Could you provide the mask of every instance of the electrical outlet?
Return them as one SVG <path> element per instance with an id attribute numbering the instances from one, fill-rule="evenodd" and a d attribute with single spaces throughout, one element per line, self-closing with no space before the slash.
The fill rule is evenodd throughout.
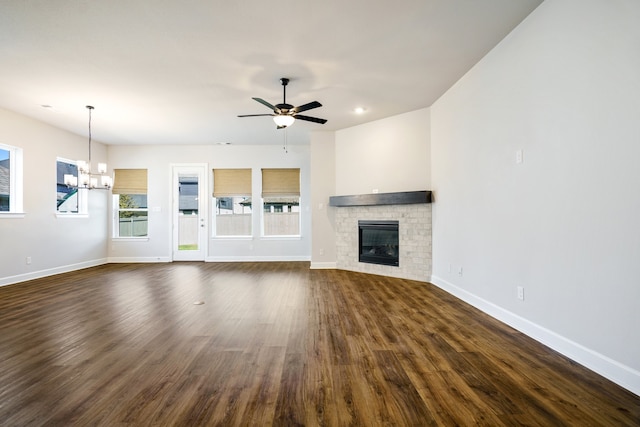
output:
<path id="1" fill-rule="evenodd" d="M 463 268 L 461 265 L 458 269 L 458 275 L 461 276 L 463 275 Z"/>
<path id="2" fill-rule="evenodd" d="M 522 151 L 521 149 L 516 151 L 516 163 L 519 164 L 523 163 L 523 149 Z"/>
<path id="3" fill-rule="evenodd" d="M 32 262 L 32 258 L 29 256 L 27 256 L 25 261 L 27 265 L 30 265 Z"/>
<path id="4" fill-rule="evenodd" d="M 517 286 L 517 298 L 520 300 L 524 300 L 524 288 L 521 286 Z"/>
<path id="5" fill-rule="evenodd" d="M 319 249 L 319 255 L 324 255 L 324 249 Z"/>

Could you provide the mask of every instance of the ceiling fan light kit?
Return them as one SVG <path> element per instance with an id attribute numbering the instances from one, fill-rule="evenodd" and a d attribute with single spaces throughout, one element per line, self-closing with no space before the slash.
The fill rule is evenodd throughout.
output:
<path id="1" fill-rule="evenodd" d="M 287 127 L 291 125 L 295 122 L 295 117 L 291 115 L 277 115 L 273 117 L 273 119 L 276 124 L 278 128 L 282 128 Z"/>
<path id="2" fill-rule="evenodd" d="M 272 116 L 275 123 L 276 123 L 277 129 L 282 129 L 292 125 L 296 119 L 322 124 L 326 123 L 328 120 L 298 114 L 298 113 L 323 106 L 319 102 L 315 101 L 296 107 L 286 103 L 286 87 L 291 79 L 285 78 L 281 78 L 280 80 L 283 87 L 283 102 L 279 104 L 273 105 L 263 99 L 254 97 L 253 99 L 258 102 L 273 110 L 272 114 L 239 115 L 238 117 Z"/>

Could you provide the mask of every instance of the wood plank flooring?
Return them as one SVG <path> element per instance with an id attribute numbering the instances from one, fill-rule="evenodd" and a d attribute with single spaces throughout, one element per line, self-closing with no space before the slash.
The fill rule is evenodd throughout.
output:
<path id="1" fill-rule="evenodd" d="M 516 426 L 640 426 L 640 398 L 472 308 L 430 284 L 336 270 L 309 270 L 309 263 L 184 263 L 162 264 L 111 264 L 0 288 L 0 426 L 140 425 L 218 426 L 450 426 L 459 425 Z"/>

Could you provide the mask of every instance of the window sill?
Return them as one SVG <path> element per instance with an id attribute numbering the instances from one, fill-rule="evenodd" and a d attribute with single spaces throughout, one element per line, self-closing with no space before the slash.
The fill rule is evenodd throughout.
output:
<path id="1" fill-rule="evenodd" d="M 244 241 L 249 241 L 253 240 L 253 236 L 214 236 L 210 239 L 215 240 L 225 240 Z"/>
<path id="2" fill-rule="evenodd" d="M 266 240 L 264 241 L 275 240 L 285 241 L 289 240 L 293 241 L 302 239 L 302 236 L 298 235 L 283 235 L 279 236 L 261 236 L 260 240 Z"/>
<path id="3" fill-rule="evenodd" d="M 20 212 L 0 212 L 0 218 L 24 218 L 26 215 L 26 213 Z"/>
<path id="4" fill-rule="evenodd" d="M 117 242 L 146 242 L 149 240 L 148 236 L 143 236 L 145 237 L 114 237 L 113 236 L 112 241 Z"/>
<path id="5" fill-rule="evenodd" d="M 85 213 L 64 213 L 58 212 L 55 214 L 57 218 L 89 218 L 89 214 Z"/>

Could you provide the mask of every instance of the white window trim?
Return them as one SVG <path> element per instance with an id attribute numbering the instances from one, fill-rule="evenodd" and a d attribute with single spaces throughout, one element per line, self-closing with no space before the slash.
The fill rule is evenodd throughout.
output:
<path id="1" fill-rule="evenodd" d="M 9 212 L 0 212 L 0 218 L 23 218 L 25 214 L 23 206 L 23 152 L 22 148 L 1 144 L 0 143 L 0 148 L 10 152 L 10 165 L 9 206 Z"/>
<path id="2" fill-rule="evenodd" d="M 149 237 L 147 236 L 141 236 L 139 237 L 112 237 L 111 239 L 112 241 L 125 242 L 144 242 L 149 241 Z"/>
<path id="3" fill-rule="evenodd" d="M 75 219 L 85 218 L 89 218 L 89 214 L 85 213 L 81 213 L 63 212 L 56 212 L 55 216 L 58 218 Z"/>
<path id="4" fill-rule="evenodd" d="M 24 212 L 10 213 L 12 212 L 0 212 L 0 218 L 7 218 L 5 219 L 14 218 L 22 218 L 26 217 L 26 213 Z"/>
<path id="5" fill-rule="evenodd" d="M 120 194 L 114 193 L 112 196 L 112 202 L 114 207 L 113 212 L 113 231 L 111 239 L 119 241 L 144 241 L 149 239 L 149 219 L 150 208 L 138 208 L 122 209 L 128 211 L 147 212 L 147 234 L 144 236 L 120 236 L 116 233 L 119 233 L 119 213 L 121 210 L 119 207 L 119 200 Z"/>
<path id="6" fill-rule="evenodd" d="M 239 235 L 235 236 L 231 235 L 227 236 L 214 236 L 216 235 L 212 236 L 211 237 L 212 240 L 223 240 L 230 241 L 228 240 L 243 241 L 250 241 L 255 239 L 252 235 Z"/>
<path id="7" fill-rule="evenodd" d="M 260 240 L 265 241 L 282 240 L 293 241 L 302 240 L 302 236 L 300 235 L 268 235 L 266 236 L 262 236 L 261 235 Z"/>

